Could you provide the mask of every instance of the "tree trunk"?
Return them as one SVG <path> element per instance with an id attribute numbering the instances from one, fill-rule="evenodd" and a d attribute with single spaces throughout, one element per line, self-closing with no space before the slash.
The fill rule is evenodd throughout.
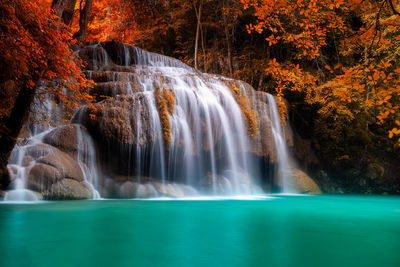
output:
<path id="1" fill-rule="evenodd" d="M 5 189 L 9 184 L 10 180 L 9 175 L 7 168 L 8 159 L 15 144 L 19 133 L 29 113 L 30 105 L 32 102 L 37 88 L 33 89 L 27 87 L 25 82 L 18 93 L 17 98 L 11 112 L 8 117 L 3 121 L 1 126 L 2 130 L 0 137 L 0 182 L 1 188 Z M 4 88 L 0 88 L 3 90 Z"/>
<path id="2" fill-rule="evenodd" d="M 203 62 L 204 72 L 207 72 L 206 57 L 205 49 L 204 36 L 202 26 L 200 27 L 201 35 L 202 48 L 203 56 Z"/>
<path id="3" fill-rule="evenodd" d="M 69 26 L 70 25 L 72 24 L 73 16 L 74 16 L 76 1 L 78 0 L 66 0 L 67 2 L 65 6 L 62 14 L 62 18 L 65 24 Z"/>
<path id="4" fill-rule="evenodd" d="M 73 36 L 73 38 L 79 40 L 77 41 L 82 42 L 84 41 L 87 30 L 87 28 L 89 20 L 91 13 L 91 9 L 93 1 L 94 0 L 86 0 L 85 3 L 84 7 L 80 9 L 79 24 L 79 30 Z M 82 6 L 82 2 L 85 0 L 81 0 L 81 4 Z"/>
<path id="5" fill-rule="evenodd" d="M 197 9 L 194 2 L 193 3 L 197 19 L 196 37 L 195 42 L 195 46 L 194 61 L 194 65 L 195 69 L 198 69 L 197 63 L 198 45 L 199 36 L 200 32 L 201 20 L 202 4 L 202 0 L 200 0 L 199 4 L 199 8 L 197 11 Z"/>
<path id="6" fill-rule="evenodd" d="M 72 22 L 75 7 L 76 3 L 76 0 L 53 0 L 52 5 L 51 7 L 56 10 L 56 15 L 61 18 L 66 25 L 70 25 Z"/>
<path id="7" fill-rule="evenodd" d="M 61 18 L 62 16 L 63 10 L 64 12 L 64 7 L 67 1 L 68 0 L 53 0 L 51 8 L 52 7 L 55 11 L 57 16 Z"/>
<path id="8" fill-rule="evenodd" d="M 224 25 L 224 30 L 226 42 L 227 47 L 228 65 L 230 75 L 232 76 L 233 71 L 232 68 L 232 60 L 230 42 L 229 32 L 226 15 L 224 11 L 224 10 L 222 10 L 223 19 Z M 223 9 L 224 9 L 224 1 L 223 3 Z"/>

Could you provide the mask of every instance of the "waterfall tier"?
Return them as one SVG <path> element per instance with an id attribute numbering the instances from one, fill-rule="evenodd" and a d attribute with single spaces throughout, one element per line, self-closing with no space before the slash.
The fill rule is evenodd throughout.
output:
<path id="1" fill-rule="evenodd" d="M 47 198 L 67 197 L 75 192 L 80 198 L 94 197 L 99 190 L 102 197 L 117 197 L 130 198 L 135 197 L 190 196 L 198 194 L 217 195 L 249 195 L 272 191 L 280 191 L 287 188 L 288 179 L 282 174 L 291 168 L 286 145 L 291 143 L 291 135 L 280 119 L 274 97 L 265 93 L 256 91 L 244 82 L 216 75 L 202 73 L 175 59 L 145 51 L 138 48 L 113 42 L 102 42 L 82 47 L 76 51 L 86 63 L 86 76 L 94 80 L 95 86 L 89 91 L 96 99 L 95 103 L 78 110 L 72 120 L 75 131 L 73 135 L 67 134 L 68 128 L 42 129 L 24 145 L 16 145 L 9 166 L 17 180 L 23 181 L 23 187 L 40 192 Z M 25 167 L 22 162 L 30 150 L 40 151 Z M 79 173 L 72 175 L 65 170 L 73 170 Z M 80 183 L 79 191 L 74 184 Z M 48 149 L 52 153 L 43 155 Z M 82 197 L 83 191 L 88 194 Z"/>

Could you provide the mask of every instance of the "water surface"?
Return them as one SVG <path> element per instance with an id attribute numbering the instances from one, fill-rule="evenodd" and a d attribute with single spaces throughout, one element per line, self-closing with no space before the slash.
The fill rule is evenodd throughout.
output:
<path id="1" fill-rule="evenodd" d="M 316 196 L 277 196 L 263 200 L 171 201 L 110 200 L 49 202 L 38 204 L 0 204 L 0 266 L 208 266 L 400 266 L 400 197 Z"/>

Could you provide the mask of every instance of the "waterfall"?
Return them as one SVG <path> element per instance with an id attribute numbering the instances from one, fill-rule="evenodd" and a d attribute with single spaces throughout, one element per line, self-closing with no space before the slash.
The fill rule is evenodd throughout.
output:
<path id="1" fill-rule="evenodd" d="M 78 141 L 77 147 L 79 148 L 76 155 L 78 163 L 82 171 L 84 177 L 84 181 L 86 181 L 90 186 L 93 193 L 93 198 L 96 199 L 100 198 L 100 194 L 96 189 L 99 185 L 99 175 L 97 163 L 96 152 L 94 144 L 90 136 L 79 127 L 76 127 L 77 135 L 77 143 Z"/>
<path id="2" fill-rule="evenodd" d="M 108 91 L 112 97 L 123 100 L 122 96 L 132 96 L 132 105 L 126 120 L 135 120 L 134 125 L 129 133 L 128 142 L 136 144 L 134 149 L 129 148 L 123 159 L 129 161 L 127 169 L 130 176 L 135 176 L 135 180 L 140 180 L 142 176 L 158 177 L 164 185 L 176 182 L 183 183 L 197 189 L 204 177 L 208 177 L 210 181 L 202 181 L 207 184 L 212 183 L 208 193 L 228 195 L 253 194 L 260 191 L 257 186 L 260 177 L 248 177 L 251 172 L 245 151 L 249 144 L 249 139 L 246 126 L 242 112 L 232 93 L 232 89 L 229 84 L 231 80 L 217 76 L 201 73 L 178 60 L 168 57 L 148 52 L 138 48 L 124 45 L 121 49 L 122 54 L 113 59 L 118 66 L 109 66 L 102 72 L 94 70 L 88 70 L 88 75 L 94 79 L 101 88 L 111 87 Z M 163 124 L 155 95 L 157 89 L 162 93 L 172 91 L 174 100 L 174 111 L 168 113 L 171 141 L 167 144 L 163 137 Z M 104 111 L 101 128 L 106 129 L 106 122 L 114 117 L 114 113 Z M 143 139 L 148 138 L 149 132 L 154 142 L 143 144 Z"/>
<path id="3" fill-rule="evenodd" d="M 294 193 L 293 189 L 290 184 L 290 173 L 291 165 L 290 158 L 288 152 L 285 135 L 282 127 L 282 123 L 274 96 L 268 94 L 268 99 L 270 115 L 273 137 L 277 153 L 278 161 L 278 175 L 282 188 L 283 193 Z"/>
<path id="4" fill-rule="evenodd" d="M 7 166 L 11 175 L 14 179 L 13 184 L 13 190 L 7 192 L 5 196 L 5 201 L 34 201 L 41 200 L 41 196 L 32 191 L 27 189 L 27 170 L 32 166 L 32 162 L 25 157 L 28 153 L 29 148 L 41 142 L 44 134 L 49 131 L 45 131 L 41 133 L 33 136 L 32 136 L 18 144 L 18 142 L 13 149 Z M 36 131 L 40 127 L 37 126 L 32 128 Z"/>
<path id="5" fill-rule="evenodd" d="M 171 196 L 175 197 L 203 195 L 228 196 L 255 195 L 275 187 L 274 182 L 278 179 L 283 192 L 291 192 L 290 181 L 291 160 L 288 154 L 285 134 L 274 97 L 268 94 L 256 91 L 246 83 L 220 76 L 202 73 L 176 59 L 145 51 L 139 48 L 112 42 L 91 44 L 76 51 L 87 63 L 85 71 L 87 77 L 95 81 L 95 86 L 90 92 L 96 98 L 96 102 L 77 110 L 69 126 L 59 125 L 53 113 L 58 110 L 54 99 L 47 95 L 43 106 L 35 102 L 34 117 L 41 111 L 55 124 L 45 127 L 39 126 L 38 122 L 30 122 L 31 136 L 15 146 L 9 161 L 9 168 L 13 178 L 13 189 L 22 190 L 31 189 L 41 193 L 47 198 L 63 196 L 62 188 L 73 188 L 77 198 L 82 198 L 82 192 L 90 191 L 87 197 L 99 198 L 101 193 L 104 197 L 142 198 Z M 34 166 L 47 169 L 46 180 L 40 176 L 33 176 L 42 181 L 38 184 L 28 179 Z M 258 128 L 254 124 L 255 137 L 249 133 L 250 118 L 258 122 Z M 47 173 L 53 170 L 54 178 Z M 61 166 L 66 159 L 68 166 Z M 270 170 L 278 170 L 273 175 Z"/>
<path id="6" fill-rule="evenodd" d="M 12 178 L 11 190 L 6 193 L 5 200 L 10 201 L 24 201 L 41 200 L 43 196 L 31 190 L 32 184 L 28 183 L 29 173 L 36 163 L 43 164 L 43 158 L 50 157 L 58 153 L 63 153 L 56 148 L 46 143 L 44 139 L 55 130 L 63 126 L 60 119 L 63 113 L 59 107 L 55 102 L 53 97 L 45 91 L 44 85 L 40 89 L 32 104 L 30 117 L 24 126 L 26 136 L 18 140 L 11 153 L 7 166 Z M 94 144 L 90 136 L 79 127 L 75 127 L 76 131 L 76 147 L 78 148 L 75 154 L 77 163 L 82 172 L 83 179 L 90 187 L 94 198 L 100 198 L 99 194 L 96 189 L 98 185 L 98 177 L 99 177 Z M 35 191 L 45 191 L 46 184 L 57 181 L 57 177 L 48 177 L 51 181 L 46 181 L 35 185 Z M 73 125 L 65 126 L 66 127 L 73 127 Z M 41 98 L 38 94 L 42 94 Z"/>

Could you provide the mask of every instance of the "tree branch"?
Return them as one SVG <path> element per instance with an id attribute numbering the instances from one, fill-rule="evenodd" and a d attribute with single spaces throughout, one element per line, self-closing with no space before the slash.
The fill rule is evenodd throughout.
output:
<path id="1" fill-rule="evenodd" d="M 400 15 L 400 13 L 396 10 L 392 1 L 393 0 L 388 0 L 389 3 L 392 10 L 395 15 Z"/>

